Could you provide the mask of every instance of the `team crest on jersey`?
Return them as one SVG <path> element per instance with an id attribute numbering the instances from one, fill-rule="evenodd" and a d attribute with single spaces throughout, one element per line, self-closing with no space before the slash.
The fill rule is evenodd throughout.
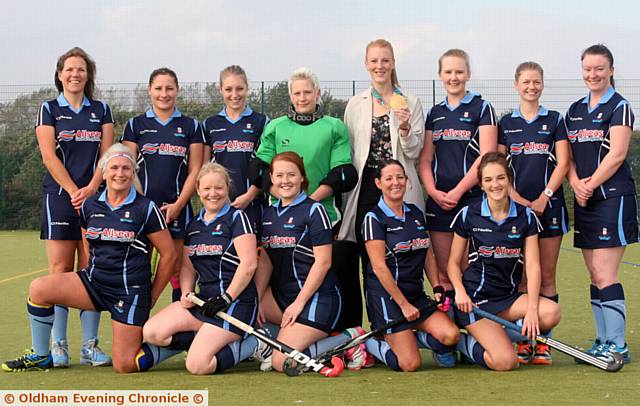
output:
<path id="1" fill-rule="evenodd" d="M 596 118 L 591 121 L 594 123 L 601 123 L 603 121 L 602 118 L 603 114 L 601 111 L 596 117 Z"/>
<path id="2" fill-rule="evenodd" d="M 252 133 L 255 131 L 252 129 L 252 125 L 251 123 L 247 123 L 246 126 L 246 128 L 242 130 L 244 134 L 245 133 Z"/>
<path id="3" fill-rule="evenodd" d="M 611 237 L 608 232 L 608 229 L 605 227 L 603 227 L 601 233 L 598 237 L 599 240 L 604 241 L 608 241 L 612 238 Z"/>
<path id="4" fill-rule="evenodd" d="M 91 112 L 89 121 L 95 123 L 100 123 L 100 118 L 99 120 L 94 112 Z"/>
<path id="5" fill-rule="evenodd" d="M 416 224 L 417 228 L 417 230 L 424 230 L 424 227 L 419 220 L 415 219 L 417 220 L 414 220 Z"/>
<path id="6" fill-rule="evenodd" d="M 469 112 L 465 111 L 463 114 L 463 117 L 460 117 L 459 120 L 465 122 L 470 122 L 472 121 L 470 117 L 469 116 Z"/>
<path id="7" fill-rule="evenodd" d="M 223 231 L 221 231 L 221 224 L 218 224 L 214 230 L 214 231 L 211 232 L 211 234 L 216 236 L 224 234 L 223 233 Z"/>
<path id="8" fill-rule="evenodd" d="M 174 136 L 182 138 L 186 137 L 185 136 L 181 127 L 177 127 L 176 132 L 175 131 Z"/>
<path id="9" fill-rule="evenodd" d="M 289 217 L 286 224 L 283 227 L 287 229 L 291 229 L 295 227 L 294 220 L 294 218 L 293 217 Z"/>
<path id="10" fill-rule="evenodd" d="M 549 226 L 549 228 L 555 230 L 559 229 L 558 220 L 558 218 L 557 217 L 553 217 Z"/>
<path id="11" fill-rule="evenodd" d="M 538 131 L 538 134 L 543 135 L 550 135 L 551 132 L 550 132 L 547 124 L 543 124 L 541 128 L 542 129 Z"/>
<path id="12" fill-rule="evenodd" d="M 251 123 L 247 123 L 246 128 L 247 129 L 252 129 L 252 125 Z"/>
<path id="13" fill-rule="evenodd" d="M 129 211 L 125 211 L 124 216 L 124 218 L 120 218 L 120 221 L 123 222 L 131 223 L 134 221 L 130 218 L 131 216 Z"/>
<path id="14" fill-rule="evenodd" d="M 509 233 L 508 238 L 512 239 L 516 239 L 521 237 L 522 236 L 518 233 L 517 228 L 516 226 L 512 226 L 510 234 Z"/>
<path id="15" fill-rule="evenodd" d="M 115 305 L 114 303 L 114 309 L 119 313 L 124 313 L 124 302 L 123 300 L 119 300 Z"/>

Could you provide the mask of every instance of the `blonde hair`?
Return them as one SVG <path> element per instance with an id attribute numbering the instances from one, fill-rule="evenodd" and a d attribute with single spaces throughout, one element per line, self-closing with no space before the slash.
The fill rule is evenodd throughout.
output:
<path id="1" fill-rule="evenodd" d="M 317 91 L 320 87 L 318 78 L 313 72 L 310 68 L 305 67 L 301 67 L 296 69 L 290 77 L 288 81 L 288 86 L 289 94 L 291 97 L 292 89 L 292 83 L 297 80 L 307 80 L 311 81 L 312 85 L 313 85 L 314 91 Z"/>
<path id="2" fill-rule="evenodd" d="M 442 62 L 444 58 L 449 57 L 457 57 L 463 59 L 465 62 L 466 67 L 469 74 L 471 73 L 470 64 L 470 59 L 468 54 L 463 50 L 454 48 L 448 50 L 439 57 L 438 62 L 438 73 L 441 73 L 442 69 Z"/>
<path id="3" fill-rule="evenodd" d="M 384 39 L 376 39 L 367 44 L 366 48 L 365 57 L 365 64 L 366 62 L 368 53 L 371 47 L 378 47 L 385 48 L 389 49 L 391 53 L 392 59 L 395 64 L 395 58 L 393 48 L 390 42 Z M 395 66 L 391 74 L 391 78 L 392 84 L 396 87 L 400 86 L 397 75 L 397 70 L 396 72 Z"/>
<path id="4" fill-rule="evenodd" d="M 226 168 L 220 164 L 213 162 L 209 162 L 202 165 L 197 175 L 196 182 L 196 189 L 198 189 L 200 184 L 201 179 L 205 176 L 209 174 L 216 174 L 220 175 L 223 179 L 230 193 L 231 190 L 231 179 L 229 174 Z"/>
<path id="5" fill-rule="evenodd" d="M 98 167 L 103 171 L 103 176 L 106 171 L 109 160 L 115 157 L 120 156 L 127 158 L 131 161 L 134 169 L 133 180 L 133 185 L 138 192 L 142 194 L 143 192 L 142 186 L 137 174 L 139 167 L 133 152 L 130 148 L 125 145 L 120 143 L 114 144 L 103 154 L 98 162 Z"/>
<path id="6" fill-rule="evenodd" d="M 225 78 L 232 75 L 242 77 L 243 81 L 248 88 L 248 82 L 246 73 L 243 68 L 238 65 L 231 65 L 226 67 L 220 72 L 219 77 L 219 84 L 221 88 Z"/>
<path id="7" fill-rule="evenodd" d="M 536 62 L 531 61 L 527 61 L 522 63 L 518 65 L 515 71 L 515 81 L 517 82 L 519 78 L 523 71 L 531 70 L 532 71 L 536 71 L 540 73 L 542 80 L 544 77 L 544 72 L 542 66 Z"/>

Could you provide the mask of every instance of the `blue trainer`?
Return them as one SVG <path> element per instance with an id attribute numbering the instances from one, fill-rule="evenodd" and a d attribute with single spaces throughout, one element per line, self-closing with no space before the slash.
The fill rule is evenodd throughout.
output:
<path id="1" fill-rule="evenodd" d="M 613 343 L 607 343 L 602 351 L 596 354 L 596 358 L 597 357 L 606 361 L 609 362 L 613 360 L 612 355 L 614 353 L 618 353 L 623 356 L 623 360 L 625 364 L 630 363 L 631 361 L 630 353 L 628 349 L 628 345 L 626 343 L 622 348 Z"/>
<path id="2" fill-rule="evenodd" d="M 432 356 L 434 361 L 438 367 L 445 368 L 452 368 L 455 366 L 457 359 L 455 352 L 437 353 L 439 352 L 432 351 Z"/>
<path id="3" fill-rule="evenodd" d="M 68 368 L 69 366 L 68 344 L 66 340 L 53 341 L 51 353 L 53 361 L 53 368 Z"/>
<path id="4" fill-rule="evenodd" d="M 83 344 L 81 351 L 80 358 L 80 365 L 104 366 L 108 366 L 112 364 L 112 360 L 111 357 L 104 353 L 102 349 L 98 345 L 98 340 L 95 336 L 94 338 L 87 340 L 87 342 Z"/>
<path id="5" fill-rule="evenodd" d="M 14 360 L 5 361 L 2 365 L 2 369 L 8 372 L 19 372 L 33 370 L 44 370 L 53 367 L 53 360 L 51 354 L 47 354 L 46 356 L 41 356 L 37 354 L 31 349 L 25 351 L 23 355 Z"/>

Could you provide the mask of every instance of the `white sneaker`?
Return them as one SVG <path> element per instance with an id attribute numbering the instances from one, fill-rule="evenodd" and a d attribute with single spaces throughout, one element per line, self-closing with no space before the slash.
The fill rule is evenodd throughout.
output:
<path id="1" fill-rule="evenodd" d="M 272 355 L 273 349 L 268 345 L 264 342 L 256 337 L 258 343 L 256 349 L 251 357 L 261 362 L 260 366 L 260 370 L 264 372 L 270 371 L 273 369 L 272 364 Z M 269 336 L 271 336 L 269 331 L 266 329 L 258 329 L 258 331 Z"/>

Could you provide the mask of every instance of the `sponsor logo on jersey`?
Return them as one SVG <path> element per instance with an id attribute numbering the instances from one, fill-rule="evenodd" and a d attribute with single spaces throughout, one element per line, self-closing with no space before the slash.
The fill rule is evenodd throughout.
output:
<path id="1" fill-rule="evenodd" d="M 523 144 L 522 143 L 518 144 L 512 144 L 511 149 L 511 155 L 517 155 L 523 153 L 526 155 L 541 154 L 545 155 L 548 154 L 549 146 L 547 143 L 527 142 Z M 516 147 L 514 152 L 514 146 Z"/>
<path id="2" fill-rule="evenodd" d="M 433 142 L 437 141 L 441 139 L 447 141 L 466 141 L 470 140 L 472 135 L 471 131 L 467 130 L 449 129 L 443 129 L 441 130 L 435 130 L 433 133 Z"/>
<path id="3" fill-rule="evenodd" d="M 294 222 L 294 218 L 290 216 L 286 224 L 285 224 L 282 226 L 286 229 L 293 229 L 295 226 Z"/>
<path id="4" fill-rule="evenodd" d="M 396 243 L 393 249 L 394 252 L 407 252 L 412 250 L 427 249 L 429 246 L 429 238 L 417 238 L 415 239 Z"/>
<path id="5" fill-rule="evenodd" d="M 391 232 L 396 231 L 403 230 L 403 227 L 402 226 L 398 226 L 396 227 L 390 227 L 386 229 L 387 232 Z"/>
<path id="6" fill-rule="evenodd" d="M 605 227 L 603 227 L 601 233 L 598 237 L 599 240 L 604 241 L 608 241 L 612 238 L 611 237 L 608 232 L 608 229 Z"/>
<path id="7" fill-rule="evenodd" d="M 277 236 L 262 237 L 262 243 L 265 247 L 278 248 L 292 248 L 296 247 L 297 243 L 296 238 L 292 236 L 279 236 L 275 235 Z"/>
<path id="8" fill-rule="evenodd" d="M 187 152 L 187 148 L 183 146 L 179 146 L 165 143 L 146 143 L 141 149 L 142 154 L 153 154 L 157 153 L 160 155 L 165 155 L 182 157 L 186 156 Z"/>
<path id="9" fill-rule="evenodd" d="M 220 153 L 225 151 L 232 152 L 253 152 L 254 148 L 254 142 L 250 141 L 228 140 L 230 141 L 218 141 L 214 142 L 212 147 L 214 153 Z"/>
<path id="10" fill-rule="evenodd" d="M 64 142 L 73 141 L 74 137 L 77 142 L 100 142 L 102 132 L 100 131 L 76 130 L 78 131 L 70 130 L 63 130 L 58 133 L 57 139 Z"/>
<path id="11" fill-rule="evenodd" d="M 506 129 L 502 131 L 506 134 L 517 133 L 523 132 L 523 129 Z"/>
<path id="12" fill-rule="evenodd" d="M 442 116 L 432 119 L 432 123 L 446 119 L 446 117 L 445 116 Z"/>
<path id="13" fill-rule="evenodd" d="M 514 155 L 513 156 L 521 154 L 523 151 L 524 147 L 523 143 L 515 143 L 510 145 L 510 155 Z"/>
<path id="14" fill-rule="evenodd" d="M 69 223 L 67 222 L 58 222 L 54 221 L 49 224 L 52 226 L 69 226 Z"/>
<path id="15" fill-rule="evenodd" d="M 584 119 L 581 117 L 573 117 L 569 116 L 569 120 L 572 121 L 581 121 Z"/>
<path id="16" fill-rule="evenodd" d="M 209 129 L 209 133 L 220 132 L 224 132 L 228 130 L 225 128 L 215 128 L 210 130 Z"/>
<path id="17" fill-rule="evenodd" d="M 58 141 L 66 142 L 73 141 L 74 139 L 75 131 L 71 130 L 63 130 L 58 133 L 58 138 L 57 136 Z"/>
<path id="18" fill-rule="evenodd" d="M 139 134 L 142 135 L 146 133 L 157 133 L 157 130 L 153 129 L 147 129 L 139 131 Z"/>
<path id="19" fill-rule="evenodd" d="M 187 246 L 188 252 L 188 256 L 214 256 L 223 254 L 224 250 L 222 245 L 215 244 L 211 245 L 205 244 L 196 244 Z"/>
<path id="20" fill-rule="evenodd" d="M 65 120 L 72 120 L 73 118 L 69 116 L 60 115 L 62 116 L 57 116 L 55 117 L 56 121 Z"/>
<path id="21" fill-rule="evenodd" d="M 492 257 L 492 255 L 495 259 L 512 258 L 519 258 L 521 253 L 521 248 L 511 248 L 500 246 L 495 247 L 491 246 L 479 246 L 478 251 L 479 255 L 485 257 Z"/>
<path id="22" fill-rule="evenodd" d="M 104 241 L 132 242 L 134 241 L 135 237 L 135 232 L 127 230 L 119 230 L 112 228 L 104 228 L 88 227 L 85 235 L 87 239 L 100 239 Z"/>
<path id="23" fill-rule="evenodd" d="M 489 232 L 489 233 L 493 232 L 493 230 L 486 228 L 477 228 L 475 227 L 471 229 L 473 230 L 471 231 L 476 232 Z"/>
<path id="24" fill-rule="evenodd" d="M 281 141 L 281 145 L 286 146 L 288 146 L 290 144 L 290 140 L 286 138 L 283 138 Z"/>
<path id="25" fill-rule="evenodd" d="M 605 133 L 604 130 L 598 129 L 582 129 L 578 130 L 573 130 L 569 131 L 567 135 L 570 142 L 575 143 L 576 141 L 580 143 L 585 142 L 600 142 L 604 140 Z"/>
<path id="26" fill-rule="evenodd" d="M 95 213 L 90 215 L 90 218 L 101 218 L 105 217 L 105 215 L 101 213 Z"/>

